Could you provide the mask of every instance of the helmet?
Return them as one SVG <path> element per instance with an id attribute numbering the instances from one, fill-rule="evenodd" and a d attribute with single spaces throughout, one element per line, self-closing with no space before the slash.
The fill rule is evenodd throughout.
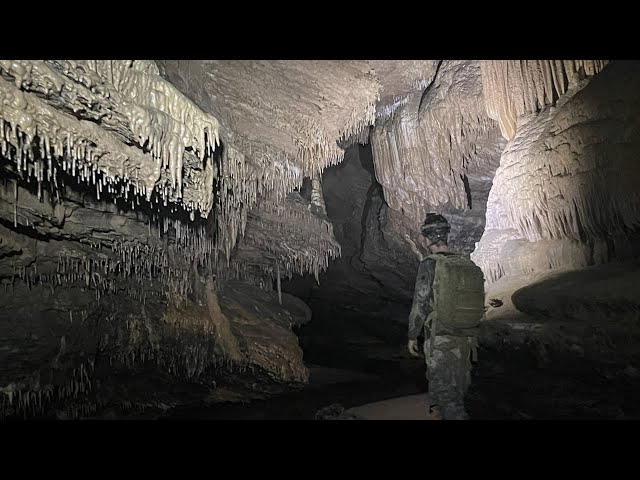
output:
<path id="1" fill-rule="evenodd" d="M 428 213 L 426 216 L 425 220 L 421 227 L 421 234 L 428 237 L 435 243 L 442 241 L 447 244 L 447 237 L 450 231 L 450 226 L 446 218 L 440 214 Z"/>

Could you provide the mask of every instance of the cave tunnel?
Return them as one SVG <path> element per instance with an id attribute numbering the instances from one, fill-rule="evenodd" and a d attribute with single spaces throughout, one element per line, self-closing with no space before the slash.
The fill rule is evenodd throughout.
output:
<path id="1" fill-rule="evenodd" d="M 640 419 L 640 244 L 639 240 L 640 62 L 616 60 L 328 60 L 280 61 L 180 60 L 2 60 L 0 64 L 0 413 L 2 420 L 114 419 L 437 420 L 444 418 L 431 408 L 436 384 L 425 363 L 442 334 L 417 339 L 424 351 L 412 356 L 407 339 L 419 277 L 433 245 L 420 231 L 427 212 L 441 214 L 448 221 L 448 255 L 481 272 L 477 323 L 466 335 L 476 341 L 468 385 L 459 395 L 469 420 Z M 448 303 L 451 312 L 465 307 L 465 296 Z"/>

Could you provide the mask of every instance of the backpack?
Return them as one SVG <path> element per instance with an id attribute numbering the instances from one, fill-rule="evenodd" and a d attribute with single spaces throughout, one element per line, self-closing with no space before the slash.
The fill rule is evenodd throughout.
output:
<path id="1" fill-rule="evenodd" d="M 477 327 L 484 317 L 485 312 L 484 305 L 485 298 L 484 287 L 484 277 L 481 269 L 471 259 L 458 255 L 435 255 L 427 256 L 436 260 L 435 273 L 433 284 L 433 312 L 438 324 L 438 330 L 463 329 Z"/>

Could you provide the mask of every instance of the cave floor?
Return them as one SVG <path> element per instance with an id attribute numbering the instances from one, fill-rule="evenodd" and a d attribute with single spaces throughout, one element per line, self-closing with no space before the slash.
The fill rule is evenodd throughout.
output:
<path id="1" fill-rule="evenodd" d="M 409 404 L 415 413 L 409 416 L 419 417 L 415 397 L 423 393 L 425 388 L 414 375 L 408 375 L 397 370 L 393 371 L 391 365 L 389 370 L 378 375 L 359 371 L 314 365 L 309 365 L 310 373 L 310 380 L 308 385 L 300 391 L 282 395 L 270 399 L 254 401 L 250 403 L 231 403 L 208 406 L 176 408 L 163 415 L 161 419 L 179 420 L 314 420 L 317 412 L 322 409 L 334 405 L 339 405 L 341 410 L 393 399 L 404 399 L 390 404 L 391 410 L 405 409 L 405 413 L 399 415 L 407 417 L 406 409 Z M 389 416 L 390 409 L 373 405 L 359 416 L 367 419 L 382 416 Z"/>
<path id="2" fill-rule="evenodd" d="M 472 383 L 467 402 L 470 417 L 480 419 L 640 419 L 640 263 L 636 262 L 618 262 L 570 271 L 558 271 L 502 279 L 488 289 L 488 299 L 498 299 L 503 305 L 489 309 L 480 339 L 479 362 L 474 370 Z"/>

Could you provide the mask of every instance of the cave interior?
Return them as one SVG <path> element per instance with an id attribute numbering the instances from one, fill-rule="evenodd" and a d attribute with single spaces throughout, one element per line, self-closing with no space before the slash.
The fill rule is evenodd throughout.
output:
<path id="1" fill-rule="evenodd" d="M 485 315 L 478 330 L 478 357 L 464 404 L 472 420 L 590 419 L 640 419 L 640 404 L 640 61 L 614 60 L 2 60 L 0 72 L 0 418 L 25 420 L 130 419 L 430 420 L 424 400 L 428 390 L 424 359 L 412 357 L 407 350 L 407 325 L 421 252 L 428 249 L 419 227 L 428 211 L 443 214 L 451 225 L 449 248 L 478 264 L 485 279 Z"/>

